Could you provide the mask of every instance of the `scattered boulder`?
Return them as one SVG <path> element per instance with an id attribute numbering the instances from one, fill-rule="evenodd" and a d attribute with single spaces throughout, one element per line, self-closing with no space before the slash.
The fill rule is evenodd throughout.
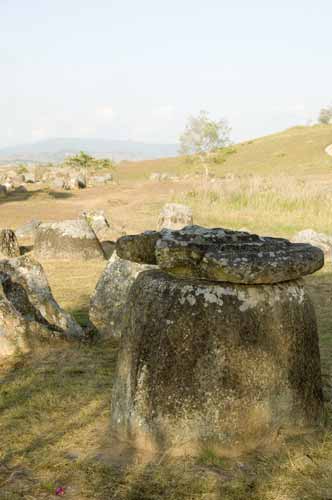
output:
<path id="1" fill-rule="evenodd" d="M 91 176 L 89 179 L 89 184 L 93 186 L 95 185 L 102 184 L 106 184 L 113 181 L 113 175 L 111 174 L 107 174 L 103 175 Z"/>
<path id="2" fill-rule="evenodd" d="M 161 229 L 165 228 L 172 229 L 180 229 L 188 225 L 193 225 L 193 216 L 192 209 L 186 205 L 171 203 L 164 206 L 160 213 L 158 221 L 158 228 Z"/>
<path id="3" fill-rule="evenodd" d="M 36 182 L 36 178 L 35 174 L 31 172 L 28 172 L 23 175 L 23 181 L 27 183 L 34 183 Z"/>
<path id="4" fill-rule="evenodd" d="M 20 256 L 20 251 L 18 242 L 16 237 L 15 232 L 9 229 L 4 229 L 0 231 L 0 259 L 6 258 L 4 259 L 12 258 Z"/>
<path id="5" fill-rule="evenodd" d="M 301 277 L 320 268 L 324 262 L 322 250 L 305 244 L 292 244 L 286 240 L 258 236 L 219 228 L 213 229 L 190 226 L 180 231 L 167 230 L 120 238 L 116 248 L 118 255 L 142 262 L 160 264 L 164 271 L 157 269 L 141 272 L 131 287 L 123 313 L 121 342 L 112 397 L 111 430 L 122 442 L 138 448 L 177 455 L 200 454 L 205 447 L 219 454 L 240 454 L 265 445 L 270 446 L 278 435 L 304 431 L 305 427 L 323 424 L 324 417 L 319 348 L 315 313 Z"/>
<path id="6" fill-rule="evenodd" d="M 281 238 L 263 237 L 253 234 L 220 228 L 209 229 L 198 226 L 187 226 L 180 231 L 173 231 L 165 229 L 159 232 L 150 231 L 137 235 L 122 236 L 117 242 L 116 251 L 121 258 L 142 263 L 156 264 L 162 269 L 180 277 L 195 277 L 212 280 L 251 284 L 274 283 L 300 278 L 301 276 L 313 273 L 324 265 L 324 255 L 320 249 L 309 244 L 293 243 Z M 273 265 L 271 265 L 271 257 L 273 253 Z"/>
<path id="7" fill-rule="evenodd" d="M 10 178 L 10 181 L 14 184 L 16 185 L 21 184 L 25 182 L 25 178 L 24 175 L 20 174 L 16 174 L 16 175 Z"/>
<path id="8" fill-rule="evenodd" d="M 332 256 L 332 237 L 325 234 L 316 232 L 311 229 L 307 229 L 297 233 L 293 236 L 292 241 L 296 243 L 307 243 L 315 246 L 319 248 L 323 251 L 326 258 L 331 262 Z"/>
<path id="9" fill-rule="evenodd" d="M 68 190 L 75 189 L 82 189 L 86 188 L 86 178 L 82 175 L 78 175 L 68 179 L 67 183 L 65 185 L 66 189 L 70 189 Z"/>
<path id="10" fill-rule="evenodd" d="M 58 177 L 54 179 L 51 184 L 52 189 L 56 190 L 60 190 L 65 189 L 65 182 L 63 178 L 60 178 Z M 49 179 L 47 178 L 45 179 L 43 179 L 47 182 Z"/>
<path id="11" fill-rule="evenodd" d="M 70 260 L 78 259 L 82 260 L 97 259 L 104 259 L 105 257 L 101 245 L 94 232 L 86 221 L 82 219 L 76 220 L 65 220 L 60 222 L 48 223 L 43 223 L 38 226 L 36 234 L 34 250 L 35 256 L 41 259 L 66 259 Z"/>
<path id="12" fill-rule="evenodd" d="M 15 230 L 16 237 L 20 239 L 21 238 L 29 238 L 34 239 L 38 228 L 42 221 L 34 219 Z"/>
<path id="13" fill-rule="evenodd" d="M 13 183 L 9 181 L 6 180 L 3 184 L 3 185 L 6 189 L 6 192 L 9 193 L 14 191 L 15 187 Z"/>
<path id="14" fill-rule="evenodd" d="M 150 181 L 159 182 L 161 182 L 169 180 L 172 177 L 167 173 L 165 173 L 155 172 L 151 174 L 149 178 Z"/>
<path id="15" fill-rule="evenodd" d="M 114 252 L 99 280 L 90 302 L 89 319 L 100 333 L 106 337 L 121 337 L 121 325 L 123 316 L 125 312 L 125 307 L 129 292 L 138 275 L 143 271 L 154 268 L 151 266 L 136 263 L 121 259 Z"/>
<path id="16" fill-rule="evenodd" d="M 110 224 L 106 217 L 105 211 L 101 210 L 93 209 L 95 210 L 85 210 L 80 213 L 80 218 L 86 220 L 90 226 L 96 234 L 99 240 L 101 240 L 106 237 L 109 233 L 110 229 Z"/>
<path id="17" fill-rule="evenodd" d="M 0 357 L 7 356 L 20 352 L 26 352 L 42 342 L 49 341 L 53 339 L 84 340 L 84 334 L 82 329 L 69 314 L 62 310 L 55 300 L 50 289 L 46 276 L 41 265 L 30 257 L 25 256 L 17 258 L 0 261 Z"/>

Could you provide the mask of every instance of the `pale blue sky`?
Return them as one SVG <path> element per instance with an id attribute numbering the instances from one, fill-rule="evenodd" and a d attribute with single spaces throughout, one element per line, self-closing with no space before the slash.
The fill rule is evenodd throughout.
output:
<path id="1" fill-rule="evenodd" d="M 321 106 L 332 102 L 332 4 L 331 0 L 199 0 L 0 0 L 0 147 L 50 137 L 103 137 L 111 139 L 131 139 L 152 142 L 176 142 L 189 114 L 195 114 L 201 109 L 207 109 L 213 118 L 227 117 L 232 127 L 232 139 L 237 140 L 255 137 L 315 119 Z"/>

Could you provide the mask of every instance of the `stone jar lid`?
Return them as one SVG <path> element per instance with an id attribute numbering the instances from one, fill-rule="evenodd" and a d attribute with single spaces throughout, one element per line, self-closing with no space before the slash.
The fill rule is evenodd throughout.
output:
<path id="1" fill-rule="evenodd" d="M 245 232 L 218 228 L 210 229 L 195 225 L 178 230 L 147 231 L 140 234 L 121 237 L 116 244 L 116 252 L 120 258 L 140 263 L 151 264 L 156 264 L 164 271 L 179 277 L 192 277 L 214 281 L 249 284 L 271 284 L 296 279 L 315 272 L 324 265 L 324 256 L 322 251 L 318 248 L 309 244 L 294 243 L 282 238 L 263 237 Z"/>

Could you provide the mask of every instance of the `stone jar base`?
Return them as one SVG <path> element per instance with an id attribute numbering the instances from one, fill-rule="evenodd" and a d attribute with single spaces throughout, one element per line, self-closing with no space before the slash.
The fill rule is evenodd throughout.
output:
<path id="1" fill-rule="evenodd" d="M 272 440 L 279 432 L 301 432 L 304 428 L 322 423 L 323 405 L 319 349 L 315 313 L 302 281 L 292 281 L 271 285 L 245 285 L 176 278 L 159 271 L 147 271 L 140 274 L 131 290 L 125 312 L 123 335 L 119 355 L 116 379 L 112 397 L 111 429 L 119 439 L 135 447 L 156 452 L 168 450 L 172 454 L 178 455 L 199 452 L 202 448 L 211 446 L 222 454 L 241 453 L 257 447 Z"/>

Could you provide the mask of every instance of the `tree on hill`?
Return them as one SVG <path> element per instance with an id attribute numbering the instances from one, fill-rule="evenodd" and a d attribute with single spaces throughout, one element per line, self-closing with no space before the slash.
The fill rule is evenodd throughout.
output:
<path id="1" fill-rule="evenodd" d="M 190 116 L 186 125 L 185 130 L 180 137 L 180 153 L 186 155 L 193 154 L 204 155 L 215 150 L 226 146 L 230 144 L 230 133 L 231 129 L 225 119 L 223 119 L 216 121 L 211 120 L 207 111 L 201 110 L 197 117 Z"/>
<path id="2" fill-rule="evenodd" d="M 331 105 L 321 109 L 320 112 L 319 116 L 318 121 L 320 124 L 331 124 L 332 122 L 332 105 Z"/>
<path id="3" fill-rule="evenodd" d="M 101 159 L 97 159 L 81 150 L 78 154 L 67 158 L 64 163 L 65 166 L 69 166 L 75 168 L 81 169 L 87 171 L 88 169 L 92 169 L 109 170 L 114 168 L 114 163 L 111 159 L 107 158 Z"/>

